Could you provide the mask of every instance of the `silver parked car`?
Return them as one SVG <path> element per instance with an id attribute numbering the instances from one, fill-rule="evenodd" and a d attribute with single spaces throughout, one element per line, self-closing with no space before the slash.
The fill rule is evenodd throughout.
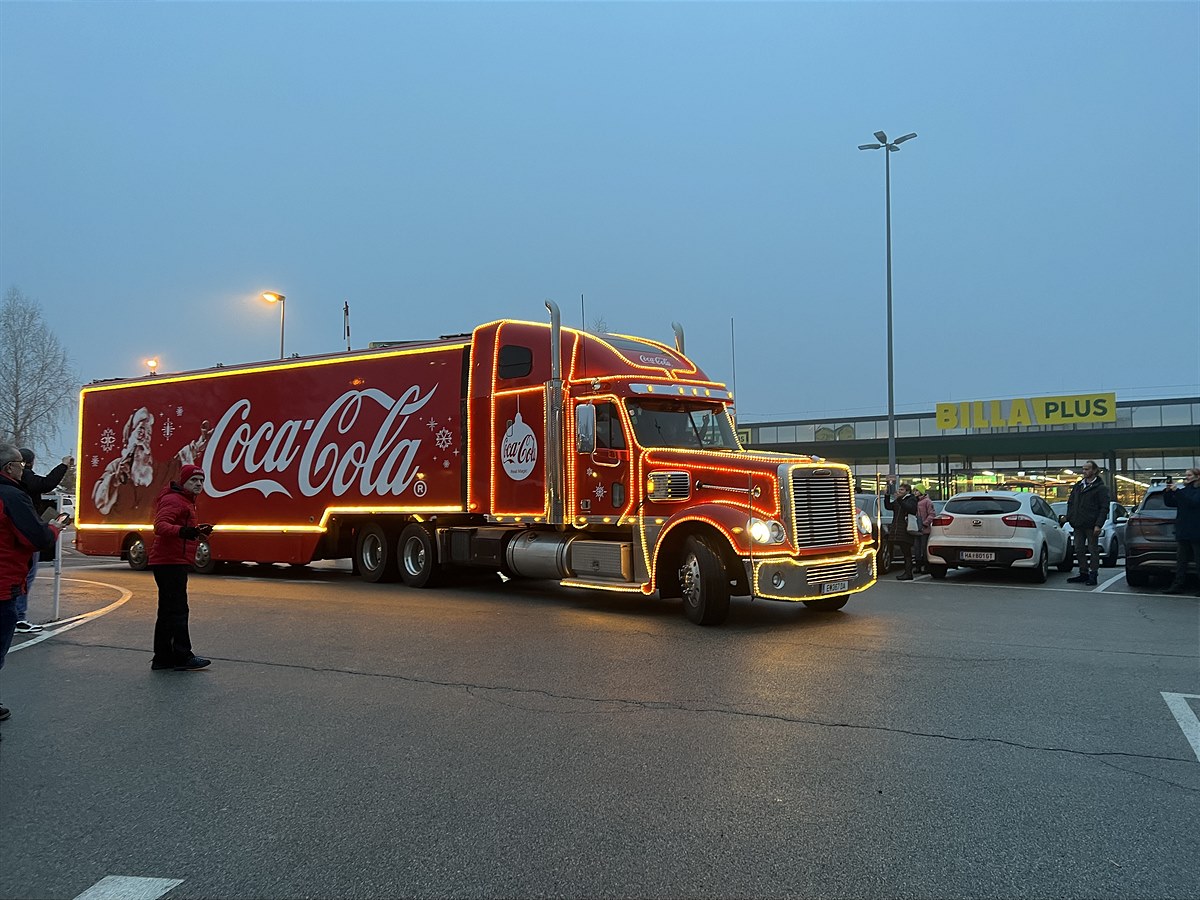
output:
<path id="1" fill-rule="evenodd" d="M 1110 501 L 1109 508 L 1098 542 L 1102 556 L 1102 565 L 1106 567 L 1116 567 L 1119 558 L 1126 556 L 1126 543 L 1125 534 L 1129 511 L 1120 503 Z M 1072 526 L 1064 519 L 1068 505 L 1067 501 L 1059 501 L 1052 504 L 1053 511 L 1059 516 L 1068 539 L 1071 558 L 1075 556 Z"/>

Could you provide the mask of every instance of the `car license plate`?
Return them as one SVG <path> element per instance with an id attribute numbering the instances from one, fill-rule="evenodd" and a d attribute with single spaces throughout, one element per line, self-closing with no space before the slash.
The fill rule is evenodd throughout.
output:
<path id="1" fill-rule="evenodd" d="M 829 594 L 848 591 L 848 580 L 824 583 L 821 586 L 821 594 Z"/>
<path id="2" fill-rule="evenodd" d="M 987 551 L 961 551 L 959 554 L 959 560 L 971 561 L 990 562 L 995 561 L 995 552 Z"/>

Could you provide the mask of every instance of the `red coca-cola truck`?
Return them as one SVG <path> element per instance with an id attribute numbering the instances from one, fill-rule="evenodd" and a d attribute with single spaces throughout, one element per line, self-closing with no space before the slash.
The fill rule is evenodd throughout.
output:
<path id="1" fill-rule="evenodd" d="M 202 573 L 242 561 L 306 564 L 314 560 L 349 557 L 366 580 L 430 587 L 473 569 L 498 571 L 510 578 L 555 579 L 566 586 L 681 598 L 691 621 L 713 625 L 726 619 L 731 595 L 801 602 L 820 609 L 836 609 L 875 581 L 875 553 L 855 509 L 851 474 L 845 466 L 807 457 L 747 450 L 740 446 L 729 411 L 733 396 L 686 357 L 679 325 L 673 347 L 645 338 L 592 333 L 561 327 L 557 306 L 549 302 L 550 323 L 495 321 L 462 335 L 335 354 L 92 383 L 81 391 L 76 547 L 85 554 L 125 558 L 134 569 L 145 567 L 154 499 L 185 463 L 200 463 L 208 475 L 199 510 L 215 531 L 199 545 L 194 567 Z"/>

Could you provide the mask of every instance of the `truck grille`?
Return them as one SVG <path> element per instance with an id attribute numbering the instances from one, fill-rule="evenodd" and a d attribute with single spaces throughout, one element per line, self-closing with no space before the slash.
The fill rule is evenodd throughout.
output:
<path id="1" fill-rule="evenodd" d="M 685 471 L 658 471 L 648 474 L 649 488 L 649 499 L 658 501 L 667 500 L 686 500 L 690 495 L 690 474 Z"/>
<path id="2" fill-rule="evenodd" d="M 848 472 L 840 469 L 796 468 L 791 471 L 791 485 L 793 505 L 793 525 L 798 548 L 826 547 L 853 543 L 855 539 L 855 510 Z"/>
<path id="3" fill-rule="evenodd" d="M 849 562 L 807 567 L 807 583 L 815 584 L 838 580 L 847 580 L 854 579 L 858 573 L 858 561 Z"/>

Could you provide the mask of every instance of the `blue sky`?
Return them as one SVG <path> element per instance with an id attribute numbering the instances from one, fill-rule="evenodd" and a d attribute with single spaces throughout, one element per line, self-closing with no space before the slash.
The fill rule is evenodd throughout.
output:
<path id="1" fill-rule="evenodd" d="M 262 289 L 287 293 L 287 352 L 336 351 L 348 300 L 355 344 L 462 332 L 497 317 L 543 319 L 548 297 L 578 326 L 582 291 L 590 322 L 671 342 L 671 320 L 685 324 L 689 353 L 717 379 L 733 380 L 729 318 L 735 318 L 738 408 L 741 421 L 886 412 L 884 155 L 856 150 L 877 130 L 920 135 L 892 157 L 897 411 L 931 410 L 935 402 L 1112 390 L 1123 400 L 1200 393 L 1200 3 L 33 3 L 0 3 L 0 283 L 38 300 L 83 380 L 140 374 L 145 356 L 160 355 L 164 372 L 277 356 L 279 312 L 255 299 Z"/>

